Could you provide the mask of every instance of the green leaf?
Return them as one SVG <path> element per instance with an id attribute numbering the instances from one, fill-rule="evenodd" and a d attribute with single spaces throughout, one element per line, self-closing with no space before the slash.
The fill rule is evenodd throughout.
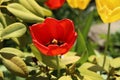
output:
<path id="1" fill-rule="evenodd" d="M 88 53 L 85 41 L 79 29 L 78 30 L 78 36 L 76 45 L 76 49 L 77 55 L 78 55 L 82 57 L 76 62 L 77 66 L 79 66 L 85 62 L 87 61 L 88 57 Z"/>
<path id="2" fill-rule="evenodd" d="M 2 32 L 4 27 L 3 26 L 1 22 L 0 23 L 0 36 Z"/>
<path id="3" fill-rule="evenodd" d="M 52 68 L 57 69 L 57 67 L 56 56 L 48 56 L 41 54 L 42 56 L 42 62 L 46 64 L 48 66 Z M 60 68 L 65 68 L 66 67 L 65 64 L 62 63 L 60 59 L 59 60 L 60 67 L 59 65 Z"/>
<path id="4" fill-rule="evenodd" d="M 1 36 L 2 39 L 6 39 L 10 38 L 19 37 L 23 35 L 26 31 L 26 26 L 24 24 L 20 23 L 16 22 L 18 23 L 14 23 L 8 26 L 2 31 Z"/>
<path id="5" fill-rule="evenodd" d="M 87 69 L 93 66 L 94 66 L 96 65 L 88 62 L 87 62 L 83 64 L 77 69 L 79 70 L 83 69 Z"/>
<path id="6" fill-rule="evenodd" d="M 73 79 L 69 76 L 63 76 L 58 79 L 59 80 L 71 80 Z"/>
<path id="7" fill-rule="evenodd" d="M 82 66 L 78 68 L 78 69 L 80 73 L 84 78 L 84 80 L 97 80 L 95 79 L 99 80 L 103 80 L 104 79 L 100 76 L 101 75 L 89 70 L 90 67 L 94 66 L 94 64 L 86 63 L 82 64 L 84 65 L 80 65 Z"/>
<path id="8" fill-rule="evenodd" d="M 119 78 L 120 74 L 120 70 L 116 70 L 114 73 L 114 75 L 118 75 L 116 77 L 118 76 Z"/>
<path id="9" fill-rule="evenodd" d="M 104 69 L 105 71 L 109 72 L 110 64 L 110 60 L 111 62 L 112 58 L 108 56 L 106 56 L 106 59 Z M 102 67 L 103 65 L 104 59 L 104 55 L 100 55 L 96 57 L 97 64 Z"/>
<path id="10" fill-rule="evenodd" d="M 120 77 L 116 77 L 116 80 L 120 80 Z"/>
<path id="11" fill-rule="evenodd" d="M 3 0 L 0 0 L 0 6 L 2 4 Z"/>
<path id="12" fill-rule="evenodd" d="M 120 57 L 119 57 L 112 59 L 110 62 L 110 66 L 114 68 L 119 68 L 120 66 Z"/>
<path id="13" fill-rule="evenodd" d="M 36 14 L 36 13 L 35 9 L 31 6 L 27 0 L 19 0 L 17 1 L 27 9 L 35 14 Z"/>
<path id="14" fill-rule="evenodd" d="M 32 1 L 28 0 L 27 1 L 34 9 L 37 13 L 36 14 L 40 16 L 42 15 L 43 16 L 52 16 L 52 11 L 49 10 L 39 5 L 35 0 L 30 0 Z"/>
<path id="15" fill-rule="evenodd" d="M 0 6 L 3 2 L 7 2 L 11 0 L 0 0 Z"/>
<path id="16" fill-rule="evenodd" d="M 86 47 L 87 45 L 87 51 L 88 49 L 89 56 L 94 55 L 95 55 L 95 53 L 92 45 L 90 41 L 88 41 Z"/>
<path id="17" fill-rule="evenodd" d="M 82 54 L 81 58 L 77 61 L 76 62 L 75 64 L 78 66 L 82 65 L 83 63 L 87 61 L 88 57 L 88 52 L 86 51 Z"/>
<path id="18" fill-rule="evenodd" d="M 7 5 L 8 12 L 9 11 L 14 15 L 22 20 L 26 22 L 33 23 L 40 22 L 44 20 L 44 19 L 35 15 L 28 10 L 23 6 L 21 4 L 15 3 L 14 3 Z"/>
<path id="19" fill-rule="evenodd" d="M 84 79 L 82 80 L 97 80 L 95 79 L 100 80 L 104 80 L 99 74 L 95 73 L 94 73 L 91 71 L 85 70 L 85 74 L 91 74 L 89 75 L 84 75 Z"/>
<path id="20" fill-rule="evenodd" d="M 48 77 L 40 76 L 36 76 L 32 75 L 28 77 L 27 76 L 26 80 L 49 80 Z M 50 79 L 53 80 L 57 80 L 55 79 Z"/>
<path id="21" fill-rule="evenodd" d="M 30 47 L 33 53 L 39 62 L 43 61 L 42 60 L 42 58 L 41 54 L 33 44 L 31 44 Z"/>
<path id="22" fill-rule="evenodd" d="M 60 60 L 62 61 L 60 62 L 66 65 L 73 63 L 74 63 L 80 59 L 80 57 L 79 56 L 75 56 L 76 53 L 74 52 L 69 52 L 67 53 L 63 55 L 62 55 Z"/>
<path id="23" fill-rule="evenodd" d="M 0 72 L 0 80 L 3 80 L 4 78 L 3 72 L 1 70 Z"/>
<path id="24" fill-rule="evenodd" d="M 7 69 L 12 73 L 18 76 L 23 77 L 27 77 L 28 75 L 28 70 L 26 65 L 22 59 L 16 56 L 9 56 L 8 58 L 4 58 L 2 55 L 2 62 Z"/>
<path id="25" fill-rule="evenodd" d="M 79 29 L 77 31 L 78 34 L 76 46 L 76 50 L 75 50 L 77 53 L 77 55 L 80 55 L 86 51 L 87 49 L 85 41 Z"/>
<path id="26" fill-rule="evenodd" d="M 19 40 L 17 39 L 19 38 L 11 38 L 17 45 L 21 45 Z"/>
<path id="27" fill-rule="evenodd" d="M 85 23 L 87 24 L 85 24 L 83 29 L 82 32 L 84 38 L 86 41 L 86 39 L 88 35 L 88 33 L 90 29 L 91 25 L 93 21 L 93 16 L 94 18 L 93 14 L 94 16 L 94 10 L 87 16 L 86 21 Z"/>
<path id="28" fill-rule="evenodd" d="M 7 25 L 5 18 L 1 12 L 0 13 L 0 21 L 3 26 L 6 27 Z"/>
<path id="29" fill-rule="evenodd" d="M 0 54 L 5 57 L 6 56 L 10 56 L 12 54 L 17 56 L 22 57 L 24 56 L 23 52 L 15 48 L 7 47 L 0 49 Z"/>
<path id="30" fill-rule="evenodd" d="M 83 64 L 80 66 L 80 69 L 84 69 L 89 70 L 94 72 L 103 71 L 103 68 L 97 65 L 87 62 Z M 79 68 L 78 69 L 79 71 Z"/>
<path id="31" fill-rule="evenodd" d="M 96 55 L 93 55 L 89 56 L 88 60 L 89 62 L 93 62 L 93 64 L 96 60 Z"/>

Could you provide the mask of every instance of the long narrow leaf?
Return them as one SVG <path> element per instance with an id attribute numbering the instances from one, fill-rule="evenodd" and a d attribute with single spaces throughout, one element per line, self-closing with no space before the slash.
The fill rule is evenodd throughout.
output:
<path id="1" fill-rule="evenodd" d="M 86 45 L 85 41 L 79 29 L 78 28 L 77 34 L 78 32 L 77 42 L 76 43 L 76 47 L 75 51 L 77 52 L 77 55 L 80 55 L 85 52 L 87 48 Z"/>
<path id="2" fill-rule="evenodd" d="M 90 29 L 91 25 L 93 21 L 93 16 L 94 18 L 93 13 L 94 15 L 94 10 L 87 16 L 86 21 L 85 23 L 87 24 L 85 24 L 83 29 L 82 32 L 84 38 L 86 41 L 86 39 L 88 35 L 88 33 Z"/>
<path id="3" fill-rule="evenodd" d="M 79 29 L 78 30 L 78 36 L 76 45 L 76 49 L 77 55 L 81 56 L 81 57 L 76 63 L 77 66 L 79 66 L 85 62 L 87 61 L 88 57 L 88 53 L 85 41 Z"/>
<path id="4" fill-rule="evenodd" d="M 88 40 L 87 44 L 87 48 L 88 50 L 89 56 L 94 55 L 95 55 L 95 53 L 92 45 L 90 41 Z"/>
<path id="5" fill-rule="evenodd" d="M 88 57 L 88 51 L 86 50 L 82 55 L 80 59 L 75 63 L 77 67 L 78 67 L 87 61 Z"/>

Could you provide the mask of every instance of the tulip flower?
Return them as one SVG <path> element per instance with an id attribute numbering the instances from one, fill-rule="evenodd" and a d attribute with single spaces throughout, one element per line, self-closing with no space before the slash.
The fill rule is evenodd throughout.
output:
<path id="1" fill-rule="evenodd" d="M 49 8 L 55 10 L 53 9 L 57 9 L 60 8 L 65 2 L 65 0 L 47 0 L 45 3 Z"/>
<path id="2" fill-rule="evenodd" d="M 72 21 L 68 19 L 58 20 L 57 20 L 53 18 L 46 18 L 44 22 L 42 23 L 38 23 L 31 26 L 30 27 L 30 31 L 34 45 L 37 47 L 39 51 L 45 55 L 51 56 L 62 55 L 66 53 L 66 52 L 70 50 L 70 49 L 74 43 L 76 39 L 77 35 L 77 34 L 74 29 L 74 25 Z"/>
<path id="3" fill-rule="evenodd" d="M 96 5 L 98 13 L 99 14 L 101 18 L 104 23 L 109 23 L 114 22 L 120 19 L 120 0 L 96 0 Z"/>
<path id="4" fill-rule="evenodd" d="M 89 4 L 90 0 L 67 0 L 68 3 L 70 7 L 74 8 L 78 8 L 82 10 L 86 9 L 87 5 Z"/>

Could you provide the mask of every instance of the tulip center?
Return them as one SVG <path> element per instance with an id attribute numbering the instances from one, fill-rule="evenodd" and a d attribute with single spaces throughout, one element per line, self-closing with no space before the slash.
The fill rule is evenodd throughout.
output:
<path id="1" fill-rule="evenodd" d="M 61 45 L 65 42 L 61 41 L 58 41 L 60 40 L 53 39 L 53 40 L 46 44 L 46 46 L 53 44 L 60 46 Z"/>
<path id="2" fill-rule="evenodd" d="M 58 40 L 54 39 L 53 39 L 51 43 L 54 44 L 58 44 Z"/>

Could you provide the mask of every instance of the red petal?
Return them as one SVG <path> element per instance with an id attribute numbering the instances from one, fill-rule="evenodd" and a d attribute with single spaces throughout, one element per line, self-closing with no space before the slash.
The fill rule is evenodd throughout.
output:
<path id="1" fill-rule="evenodd" d="M 47 55 L 49 49 L 47 48 L 49 47 L 46 47 L 35 40 L 33 40 L 34 45 L 36 46 L 39 51 L 46 55 Z"/>
<path id="2" fill-rule="evenodd" d="M 64 4 L 65 0 L 48 0 L 44 3 L 51 9 L 55 9 L 59 8 Z"/>
<path id="3" fill-rule="evenodd" d="M 33 39 L 38 41 L 40 43 L 46 45 L 48 43 L 49 43 L 50 40 L 52 40 L 50 35 L 48 34 L 50 34 L 49 30 L 45 24 L 43 23 L 41 24 L 35 24 L 30 27 L 30 31 Z"/>
<path id="4" fill-rule="evenodd" d="M 60 21 L 53 18 L 46 18 L 44 22 L 44 23 L 32 25 L 30 28 L 30 30 L 33 40 L 34 45 L 40 50 L 43 54 L 51 56 L 60 55 L 64 54 L 71 48 L 75 41 L 77 36 L 77 34 L 74 29 L 74 26 L 72 21 L 68 19 L 60 20 Z M 47 43 L 52 42 L 50 41 L 54 39 L 56 39 L 56 40 L 65 42 L 65 43 L 59 46 L 59 45 L 52 44 L 48 45 L 48 47 L 45 46 Z"/>
<path id="5" fill-rule="evenodd" d="M 69 47 L 69 44 L 65 43 L 60 46 L 61 51 L 61 55 L 65 54 L 66 53 L 70 50 L 71 47 Z M 62 51 L 63 51 L 63 52 L 62 53 Z"/>
<path id="6" fill-rule="evenodd" d="M 74 25 L 72 21 L 68 19 L 63 19 L 65 20 L 62 20 L 58 23 L 63 27 L 64 31 L 64 35 L 63 35 L 64 37 L 64 41 L 66 41 L 70 38 L 68 37 L 71 37 L 72 33 L 73 35 L 75 31 L 74 29 Z"/>
<path id="7" fill-rule="evenodd" d="M 72 34 L 71 35 L 68 39 L 66 43 L 70 44 L 69 45 L 69 48 L 71 48 L 75 41 L 77 37 L 77 33 L 75 32 Z"/>
<path id="8" fill-rule="evenodd" d="M 56 45 L 49 45 L 48 48 L 49 48 L 48 55 L 51 56 L 61 55 L 66 53 L 69 49 L 68 50 L 68 45 L 69 44 L 65 43 L 64 44 L 60 46 Z"/>
<path id="9" fill-rule="evenodd" d="M 53 39 L 61 40 L 63 37 L 64 32 L 62 27 L 59 25 L 59 21 L 53 18 L 46 18 L 46 20 L 44 22 L 46 25 L 50 33 L 49 35 L 51 35 Z"/>

